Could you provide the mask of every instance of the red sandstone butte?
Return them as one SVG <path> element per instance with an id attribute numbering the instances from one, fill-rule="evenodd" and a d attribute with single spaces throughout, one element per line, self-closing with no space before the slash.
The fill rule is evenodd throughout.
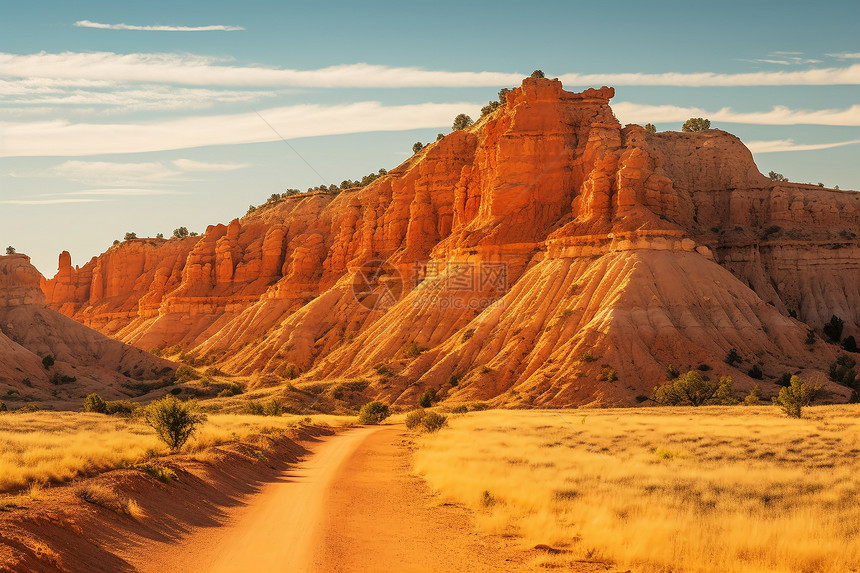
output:
<path id="1" fill-rule="evenodd" d="M 270 204 L 228 224 L 211 226 L 201 237 L 169 240 L 136 239 L 114 247 L 80 267 L 72 267 L 68 253 L 61 254 L 58 274 L 43 285 L 50 307 L 106 334 L 145 349 L 181 344 L 191 356 L 207 357 L 229 372 L 247 375 L 272 372 L 291 362 L 314 379 L 366 378 L 380 398 L 408 404 L 427 386 L 454 400 L 483 399 L 506 405 L 632 404 L 665 378 L 668 364 L 682 370 L 708 364 L 712 375 L 730 374 L 741 389 L 753 385 L 745 372 L 758 363 L 767 375 L 761 385 L 772 393 L 782 372 L 824 372 L 838 349 L 821 341 L 805 345 L 808 328 L 818 329 L 834 314 L 845 320 L 845 335 L 860 335 L 860 193 L 769 180 L 759 172 L 747 147 L 725 131 L 648 133 L 638 125 L 620 126 L 608 104 L 615 91 L 607 87 L 571 94 L 556 80 L 530 78 L 508 94 L 506 104 L 467 129 L 448 134 L 368 186 L 337 194 L 305 193 Z M 358 268 L 378 258 L 397 268 L 406 282 L 401 300 L 383 311 L 366 309 L 368 299 L 352 294 Z M 450 288 L 464 267 L 477 269 L 497 263 L 507 264 L 506 281 Z M 416 263 L 433 260 L 444 272 L 415 285 Z M 488 308 L 453 308 L 452 300 L 498 301 Z M 723 358 L 735 347 L 745 361 L 736 367 L 726 365 Z M 833 401 L 847 399 L 847 389 L 826 382 Z M 373 368 L 382 362 L 396 373 L 382 378 Z"/>

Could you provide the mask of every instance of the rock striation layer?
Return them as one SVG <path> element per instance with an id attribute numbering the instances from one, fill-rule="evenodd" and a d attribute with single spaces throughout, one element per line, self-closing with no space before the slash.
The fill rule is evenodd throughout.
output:
<path id="1" fill-rule="evenodd" d="M 834 313 L 845 321 L 845 335 L 860 335 L 860 197 L 858 193 L 769 180 L 759 172 L 747 147 L 724 131 L 648 133 L 638 125 L 620 126 L 611 110 L 612 87 L 568 93 L 557 80 L 529 78 L 507 95 L 505 104 L 470 128 L 448 134 L 367 187 L 331 194 L 302 194 L 273 202 L 229 224 L 211 226 L 200 238 L 128 240 L 78 268 L 62 253 L 58 274 L 43 285 L 50 307 L 141 349 L 180 345 L 190 354 L 236 374 L 277 373 L 291 363 L 314 379 L 367 378 L 379 396 L 408 404 L 430 386 L 444 398 L 489 400 L 510 405 L 632 404 L 665 378 L 668 364 L 680 369 L 708 365 L 712 375 L 730 374 L 740 388 L 753 385 L 746 373 L 755 364 L 765 371 L 764 388 L 772 393 L 781 373 L 825 371 L 838 350 L 819 338 L 807 345 L 807 330 L 819 331 Z M 745 361 L 730 367 L 723 360 L 734 347 Z M 849 390 L 829 384 L 832 400 L 845 399 Z"/>

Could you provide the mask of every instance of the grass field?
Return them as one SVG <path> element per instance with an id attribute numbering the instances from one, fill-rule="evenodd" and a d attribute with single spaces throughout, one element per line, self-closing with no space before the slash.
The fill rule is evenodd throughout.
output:
<path id="1" fill-rule="evenodd" d="M 99 414 L 64 412 L 36 412 L 23 414 L 0 414 L 0 493 L 22 488 L 34 483 L 67 481 L 81 475 L 107 470 L 138 461 L 150 450 L 160 453 L 167 453 L 166 447 L 158 441 L 153 430 L 140 420 Z M 198 452 L 212 445 L 242 438 L 261 431 L 280 430 L 293 426 L 304 417 L 297 416 L 267 417 L 246 415 L 212 414 L 184 448 L 184 452 Z M 337 425 L 353 419 L 331 416 L 313 416 L 314 421 Z"/>
<path id="2" fill-rule="evenodd" d="M 816 406 L 804 410 L 804 420 L 787 419 L 773 406 L 544 411 L 492 411 L 449 417 L 449 429 L 419 438 L 414 467 L 444 499 L 473 507 L 480 530 L 517 535 L 525 547 L 545 544 L 563 551 L 540 558 L 541 566 L 564 566 L 575 560 L 605 560 L 638 572 L 846 572 L 860 569 L 860 406 Z"/>

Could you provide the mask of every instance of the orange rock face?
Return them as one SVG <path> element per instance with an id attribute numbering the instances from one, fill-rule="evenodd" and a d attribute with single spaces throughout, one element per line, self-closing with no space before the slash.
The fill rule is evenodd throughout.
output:
<path id="1" fill-rule="evenodd" d="M 835 313 L 845 321 L 845 335 L 860 335 L 860 194 L 771 181 L 760 174 L 750 153 L 736 137 L 721 131 L 652 134 L 635 125 L 621 127 L 610 110 L 611 87 L 568 93 L 557 80 L 529 79 L 507 95 L 506 104 L 467 130 L 453 132 L 365 188 L 330 194 L 302 194 L 267 205 L 231 224 L 211 226 L 201 238 L 128 241 L 75 269 L 64 252 L 57 276 L 43 285 L 50 306 L 109 335 L 144 348 L 182 344 L 188 352 L 236 373 L 276 372 L 290 362 L 316 379 L 367 378 L 385 399 L 410 403 L 426 387 L 435 387 L 444 398 L 494 400 L 503 404 L 570 405 L 592 402 L 630 404 L 665 378 L 667 364 L 682 369 L 707 364 L 718 374 L 731 374 L 740 388 L 752 385 L 745 371 L 758 363 L 768 376 L 762 386 L 774 392 L 773 380 L 784 372 L 825 370 L 837 349 L 820 341 L 805 345 L 808 327 L 819 329 Z M 738 349 L 746 361 L 734 369 L 722 361 L 731 348 Z M 830 386 L 834 401 L 848 396 L 846 388 Z M 373 368 L 382 363 L 396 374 L 380 377 Z"/>
<path id="2" fill-rule="evenodd" d="M 25 255 L 0 256 L 0 395 L 13 408 L 15 401 L 43 400 L 61 403 L 76 402 L 89 392 L 97 392 L 108 399 L 132 397 L 139 393 L 135 389 L 139 384 L 169 376 L 175 367 L 172 363 L 110 338 L 46 307 L 45 294 L 40 286 L 44 279 Z M 42 364 L 47 355 L 54 359 L 53 364 Z"/>

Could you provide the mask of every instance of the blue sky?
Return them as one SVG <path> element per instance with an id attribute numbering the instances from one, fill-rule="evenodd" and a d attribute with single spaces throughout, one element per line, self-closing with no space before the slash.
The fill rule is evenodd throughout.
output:
<path id="1" fill-rule="evenodd" d="M 450 130 L 451 119 L 461 111 L 476 116 L 481 105 L 538 67 L 573 91 L 605 84 L 617 87 L 613 107 L 621 123 L 655 123 L 660 130 L 677 130 L 686 117 L 704 115 L 717 127 L 736 134 L 752 148 L 761 171 L 780 171 L 792 180 L 860 190 L 860 42 L 856 33 L 860 3 L 747 1 L 743 2 L 423 2 L 186 2 L 178 6 L 170 2 L 51 1 L 0 5 L 0 246 L 12 245 L 29 255 L 44 274 L 54 275 L 58 253 L 65 248 L 80 266 L 129 231 L 149 237 L 184 225 L 201 233 L 207 224 L 229 221 L 278 191 L 335 182 L 398 165 L 411 154 L 411 144 Z M 289 140 L 296 152 L 281 141 L 263 119 Z"/>

